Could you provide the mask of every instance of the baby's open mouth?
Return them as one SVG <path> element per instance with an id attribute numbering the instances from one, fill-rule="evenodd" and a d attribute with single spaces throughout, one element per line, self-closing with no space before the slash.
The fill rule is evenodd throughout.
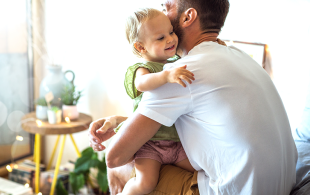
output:
<path id="1" fill-rule="evenodd" d="M 172 45 L 171 47 L 164 49 L 167 50 L 173 50 L 175 46 L 176 45 Z"/>

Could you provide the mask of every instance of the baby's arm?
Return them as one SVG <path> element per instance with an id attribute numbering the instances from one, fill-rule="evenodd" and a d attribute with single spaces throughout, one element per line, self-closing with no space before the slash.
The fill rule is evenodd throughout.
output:
<path id="1" fill-rule="evenodd" d="M 136 72 L 135 85 L 138 91 L 143 92 L 152 90 L 157 88 L 167 83 L 177 83 L 183 86 L 184 87 L 186 87 L 186 84 L 181 80 L 184 80 L 191 84 L 194 79 L 194 74 L 186 69 L 186 65 L 184 65 L 184 66 L 167 70 L 162 71 L 157 73 L 154 73 L 150 74 L 149 70 L 145 68 L 138 68 Z"/>

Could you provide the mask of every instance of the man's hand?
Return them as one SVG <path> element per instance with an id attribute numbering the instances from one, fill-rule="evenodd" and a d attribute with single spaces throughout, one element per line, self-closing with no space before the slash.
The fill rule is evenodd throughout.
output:
<path id="1" fill-rule="evenodd" d="M 91 123 L 89 128 L 88 133 L 90 144 L 91 147 L 96 151 L 101 151 L 105 149 L 105 146 L 102 145 L 102 142 L 106 141 L 111 138 L 115 134 L 114 129 L 115 128 L 122 122 L 127 119 L 126 117 L 116 116 L 112 116 L 100 119 L 99 119 Z"/>
<path id="2" fill-rule="evenodd" d="M 184 65 L 184 66 L 167 70 L 164 70 L 168 72 L 167 78 L 167 82 L 172 83 L 177 83 L 184 87 L 186 87 L 186 84 L 181 80 L 184 80 L 188 82 L 190 85 L 192 82 L 192 80 L 195 80 L 194 75 L 193 73 L 187 70 L 186 69 L 186 65 Z"/>

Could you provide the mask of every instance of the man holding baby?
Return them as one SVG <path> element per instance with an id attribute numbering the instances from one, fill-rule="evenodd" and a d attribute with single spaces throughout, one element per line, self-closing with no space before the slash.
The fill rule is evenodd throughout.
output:
<path id="1" fill-rule="evenodd" d="M 127 164 L 142 145 L 146 143 L 157 131 L 161 125 L 170 126 L 174 123 L 180 139 L 190 163 L 196 171 L 192 173 L 171 165 L 162 165 L 157 186 L 151 194 L 197 194 L 206 195 L 221 194 L 230 195 L 234 194 L 255 195 L 288 195 L 295 184 L 296 175 L 295 170 L 297 154 L 286 112 L 280 97 L 273 83 L 267 73 L 250 57 L 242 51 L 234 47 L 227 47 L 217 43 L 217 37 L 225 21 L 229 8 L 229 0 L 166 0 L 165 5 L 165 12 L 172 24 L 174 31 L 179 39 L 179 48 L 182 54 L 182 58 L 164 67 L 168 69 L 187 65 L 186 69 L 194 73 L 195 79 L 192 84 L 187 84 L 186 88 L 174 83 L 168 83 L 149 92 L 145 92 L 137 110 L 129 118 L 117 116 L 100 119 L 92 123 L 89 130 L 90 144 L 97 152 L 105 149 L 102 142 L 114 137 L 109 146 L 106 157 L 109 170 L 109 181 L 112 194 L 120 193 L 124 184 L 130 179 L 132 164 Z M 116 135 L 113 130 L 120 123 L 127 120 Z"/>

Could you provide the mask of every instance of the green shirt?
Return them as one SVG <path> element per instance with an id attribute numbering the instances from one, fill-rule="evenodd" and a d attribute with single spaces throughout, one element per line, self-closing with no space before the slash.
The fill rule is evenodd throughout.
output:
<path id="1" fill-rule="evenodd" d="M 142 63 L 137 63 L 129 67 L 126 72 L 125 77 L 124 85 L 127 93 L 131 99 L 133 99 L 134 108 L 133 111 L 135 111 L 138 107 L 139 103 L 142 99 L 143 93 L 139 94 L 139 91 L 136 89 L 135 84 L 136 72 L 138 68 L 142 67 L 148 69 L 150 73 L 156 73 L 162 71 L 163 69 L 164 64 L 163 63 L 153 62 L 148 62 L 150 61 Z M 162 125 L 157 132 L 151 139 L 152 140 L 171 140 L 177 142 L 181 141 L 180 140 L 176 130 L 175 125 L 169 127 Z M 168 62 L 173 62 L 179 59 L 178 55 L 173 57 L 173 58 L 168 59 Z M 119 130 L 123 123 L 121 123 L 118 127 L 114 129 L 116 133 Z"/>

